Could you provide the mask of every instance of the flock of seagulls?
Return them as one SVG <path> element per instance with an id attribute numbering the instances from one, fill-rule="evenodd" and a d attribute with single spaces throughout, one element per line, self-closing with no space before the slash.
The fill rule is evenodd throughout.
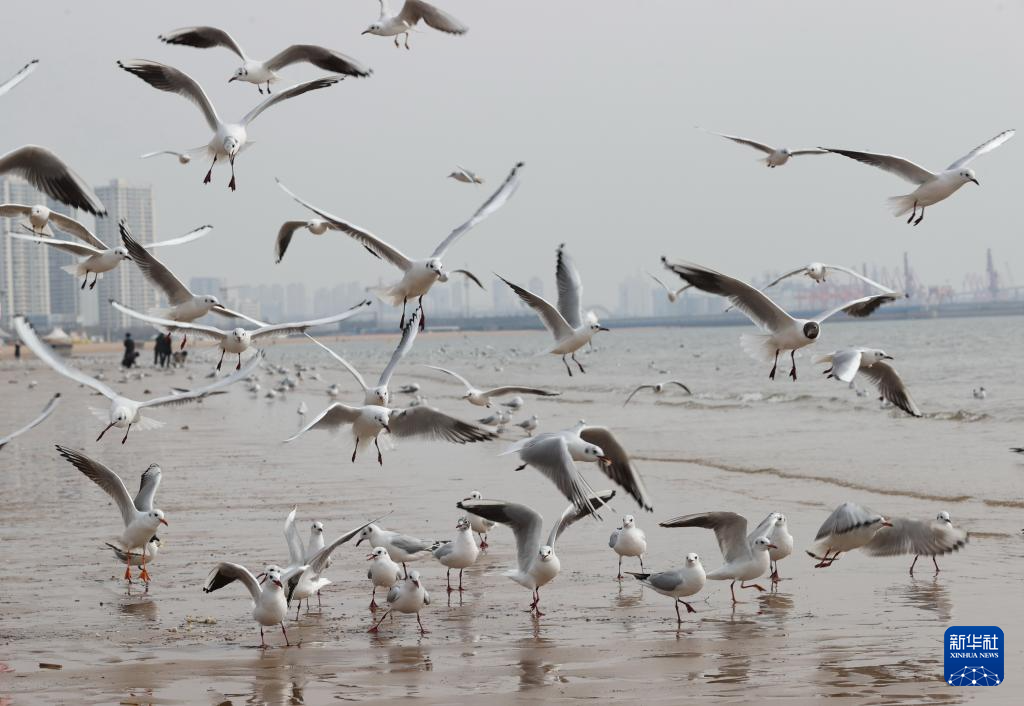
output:
<path id="1" fill-rule="evenodd" d="M 337 324 L 368 310 L 369 300 L 336 315 L 307 321 L 266 323 L 224 307 L 214 294 L 193 293 L 151 250 L 191 242 L 210 233 L 205 225 L 177 238 L 141 245 L 121 221 L 121 244 L 111 247 L 76 221 L 39 205 L 0 204 L 0 216 L 20 219 L 25 233 L 10 236 L 54 247 L 81 258 L 67 269 L 91 288 L 102 274 L 130 261 L 169 305 L 161 311 L 139 312 L 110 300 L 115 310 L 166 333 L 182 333 L 181 348 L 190 336 L 214 340 L 221 354 L 209 384 L 143 400 L 131 399 L 58 357 L 22 315 L 13 319 L 20 341 L 56 373 L 109 399 L 109 409 L 92 410 L 105 423 L 97 442 L 112 428 L 124 429 L 123 445 L 131 429 L 157 429 L 163 424 L 148 416 L 150 408 L 200 402 L 243 380 L 258 394 L 255 372 L 267 363 L 260 347 L 269 337 L 304 334 L 350 373 L 362 392 L 362 400 L 335 401 L 308 421 L 305 402 L 297 408 L 301 428 L 285 442 L 294 442 L 311 430 L 349 431 L 353 462 L 371 443 L 382 466 L 381 439 L 421 438 L 459 444 L 494 442 L 527 396 L 554 397 L 562 392 L 522 384 L 479 388 L 453 369 L 427 365 L 461 384 L 468 404 L 493 409 L 491 417 L 474 424 L 416 400 L 406 408 L 394 405 L 389 382 L 426 324 L 424 299 L 434 285 L 457 273 L 484 287 L 470 270 L 445 268 L 449 250 L 469 231 L 504 207 L 519 188 L 523 162 L 517 162 L 495 192 L 425 257 L 412 258 L 368 230 L 310 204 L 278 182 L 281 188 L 315 217 L 284 222 L 277 234 L 273 253 L 280 264 L 296 232 L 343 234 L 402 273 L 399 280 L 375 293 L 400 311 L 400 341 L 373 387 L 346 359 L 307 333 L 311 328 Z M 285 624 L 291 602 L 300 605 L 332 584 L 327 576 L 336 550 L 353 540 L 367 542 L 372 611 L 377 609 L 376 589 L 387 589 L 387 609 L 368 630 L 376 633 L 392 611 L 415 615 L 421 633 L 426 633 L 420 614 L 431 602 L 422 574 L 407 564 L 433 560 L 446 570 L 447 592 L 463 592 L 463 573 L 489 548 L 488 535 L 498 524 L 512 528 L 517 560 L 505 575 L 531 592 L 530 612 L 540 618 L 540 591 L 558 576 L 562 566 L 555 544 L 568 527 L 586 518 L 597 519 L 618 491 L 594 489 L 583 472 L 591 463 L 647 512 L 654 504 L 630 452 L 612 429 L 582 421 L 568 429 L 541 432 L 537 414 L 517 424 L 527 434 L 500 453 L 519 457 L 518 471 L 531 467 L 549 480 L 569 503 L 544 537 L 544 517 L 524 504 L 486 498 L 477 490 L 455 504 L 462 511 L 449 540 L 426 540 L 382 527 L 377 517 L 327 543 L 323 523 L 313 521 L 307 543 L 302 541 L 294 508 L 285 520 L 286 566 L 269 565 L 256 575 L 240 563 L 219 562 L 202 585 L 208 594 L 238 581 L 248 589 L 264 647 L 264 628 L 280 625 L 286 644 L 290 644 Z M 185 165 L 198 153 L 211 159 L 206 184 L 218 159 L 230 163 L 230 190 L 236 190 L 235 160 L 250 144 L 249 125 L 270 106 L 354 77 L 371 77 L 372 69 L 338 51 L 314 45 L 291 45 L 267 60 L 251 59 L 229 33 L 214 27 L 194 25 L 159 35 L 162 43 L 199 48 L 225 47 L 243 62 L 228 79 L 256 85 L 264 99 L 235 123 L 223 120 L 199 82 L 174 67 L 150 60 L 121 60 L 118 66 L 156 89 L 180 95 L 198 107 L 212 135 L 207 144 L 192 149 L 155 151 L 142 157 L 169 154 Z M 678 623 L 707 580 L 729 582 L 733 603 L 737 589 L 767 590 L 756 582 L 767 575 L 773 587 L 781 580 L 778 563 L 794 553 L 786 516 L 774 510 L 750 532 L 746 518 L 730 510 L 686 514 L 661 523 L 662 527 L 711 529 L 723 555 L 720 567 L 707 572 L 698 554 L 685 552 L 681 568 L 650 574 L 643 563 L 649 544 L 634 515 L 625 515 L 607 544 L 618 559 L 617 579 L 623 580 L 622 560 L 637 558 L 640 572 L 627 572 L 657 593 L 673 599 Z M 760 329 L 742 337 L 742 347 L 758 360 L 773 361 L 769 377 L 775 379 L 780 354 L 789 353 L 796 380 L 796 352 L 818 341 L 825 321 L 840 313 L 863 318 L 904 296 L 846 267 L 815 262 L 783 274 L 764 289 L 801 274 L 822 283 L 832 271 L 845 274 L 876 290 L 808 319 L 794 317 L 752 285 L 693 262 L 662 258 L 663 265 L 685 283 L 675 290 L 651 273 L 672 303 L 689 287 L 723 297 Z M 822 570 L 857 548 L 871 556 L 914 555 L 911 574 L 918 558 L 945 555 L 966 546 L 968 535 L 943 511 L 933 520 L 891 519 L 848 501 L 826 518 L 807 552 Z M 161 550 L 160 527 L 170 524 L 154 501 L 163 474 L 158 464 L 147 467 L 134 498 L 118 473 L 82 451 L 57 444 L 57 452 L 109 496 L 120 513 L 123 526 L 116 543 L 106 545 L 124 566 L 129 588 L 136 577 L 149 589 L 152 565 Z M 789 150 L 732 135 L 719 136 L 762 152 L 768 168 L 783 166 L 794 156 L 837 154 L 883 169 L 917 185 L 913 193 L 892 198 L 894 213 L 920 225 L 926 208 L 946 199 L 968 182 L 979 183 L 968 163 L 1008 141 L 1015 133 L 1008 129 L 935 173 L 900 157 L 824 147 Z M 583 304 L 582 277 L 563 243 L 556 250 L 557 304 L 503 277 L 499 277 L 538 317 L 553 339 L 545 353 L 560 356 L 569 376 L 586 372 L 575 354 L 606 328 Z M 0 156 L 0 172 L 19 175 L 54 199 L 102 218 L 106 209 L 83 179 L 50 150 L 30 144 Z M 861 374 L 876 384 L 883 398 L 913 417 L 922 415 L 884 350 L 856 346 L 820 356 L 814 362 L 829 364 L 823 374 L 848 384 Z M 406 0 L 397 14 L 380 0 L 380 17 L 362 33 L 405 40 L 420 22 L 447 34 L 464 34 L 468 26 L 424 0 Z M 307 63 L 331 74 L 276 91 L 279 72 L 296 63 Z M 52 416 L 62 398 L 58 392 L 35 419 L 0 441 L 0 448 Z M 623 405 L 640 392 L 692 391 L 683 381 L 669 380 L 634 388 Z M 227 329 L 195 322 L 210 313 L 254 325 Z M 38 66 L 33 60 L 0 86 L 1 97 L 27 78 Z M 479 186 L 485 179 L 459 166 L 447 177 Z M 235 371 L 222 377 L 218 373 L 226 355 L 238 356 Z M 419 395 L 418 383 L 400 387 L 402 394 Z M 344 396 L 344 388 L 333 384 L 331 397 Z M 55 229 L 76 240 L 58 239 Z"/>

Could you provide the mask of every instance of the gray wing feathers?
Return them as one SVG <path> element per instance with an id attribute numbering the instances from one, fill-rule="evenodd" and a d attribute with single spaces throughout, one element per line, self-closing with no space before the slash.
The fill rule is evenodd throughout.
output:
<path id="1" fill-rule="evenodd" d="M 457 502 L 457 507 L 494 522 L 507 525 L 512 528 L 517 543 L 517 561 L 519 569 L 524 572 L 528 570 L 540 546 L 542 532 L 543 520 L 539 513 L 524 505 L 496 500 L 476 500 Z"/>
<path id="2" fill-rule="evenodd" d="M 664 527 L 698 527 L 710 529 L 714 531 L 722 554 L 727 563 L 751 553 L 750 546 L 747 537 L 747 520 L 736 513 L 719 511 L 693 514 L 674 518 L 658 524 Z"/>

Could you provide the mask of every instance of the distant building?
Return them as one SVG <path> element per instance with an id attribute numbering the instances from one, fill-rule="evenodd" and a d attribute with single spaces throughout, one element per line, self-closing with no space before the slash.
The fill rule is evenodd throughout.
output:
<path id="1" fill-rule="evenodd" d="M 292 321 L 302 320 L 308 317 L 309 311 L 309 301 L 305 285 L 301 282 L 288 284 L 285 289 L 285 319 Z"/>
<path id="2" fill-rule="evenodd" d="M 628 317 L 646 317 L 652 315 L 654 309 L 651 294 L 650 278 L 639 274 L 634 274 L 622 281 L 619 286 L 619 298 L 617 315 Z"/>
<path id="3" fill-rule="evenodd" d="M 107 218 L 96 219 L 96 236 L 110 247 L 116 247 L 121 241 L 118 223 L 123 218 L 136 241 L 142 244 L 155 242 L 155 218 L 154 197 L 152 187 L 147 185 L 132 185 L 121 179 L 114 179 L 107 185 L 96 187 L 95 192 L 107 208 Z M 127 307 L 144 313 L 161 305 L 161 294 L 143 276 L 137 267 L 125 262 L 114 270 L 103 275 L 96 286 L 98 305 L 98 322 L 108 338 L 119 338 L 125 328 L 138 327 L 138 322 L 108 306 L 108 299 L 114 299 Z"/>

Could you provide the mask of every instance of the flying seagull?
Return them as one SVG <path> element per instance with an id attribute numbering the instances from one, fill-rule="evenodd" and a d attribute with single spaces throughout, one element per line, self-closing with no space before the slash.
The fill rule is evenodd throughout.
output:
<path id="1" fill-rule="evenodd" d="M 892 523 L 879 513 L 851 502 L 844 502 L 834 510 L 821 526 L 816 534 L 814 545 L 806 553 L 820 562 L 814 568 L 828 568 L 844 552 L 863 547 L 870 542 L 879 531 L 886 527 L 892 527 Z"/>
<path id="2" fill-rule="evenodd" d="M 0 174 L 11 173 L 28 181 L 31 185 L 64 204 L 83 210 L 96 216 L 106 216 L 106 209 L 89 185 L 61 159 L 49 149 L 34 145 L 25 145 L 0 157 Z"/>
<path id="3" fill-rule="evenodd" d="M 674 290 L 669 288 L 660 278 L 649 272 L 647 273 L 666 293 L 667 298 L 670 303 L 675 303 L 684 291 L 692 287 L 692 285 L 687 284 Z"/>
<path id="4" fill-rule="evenodd" d="M 670 380 L 651 384 L 643 384 L 634 389 L 626 399 L 623 406 L 627 405 L 633 397 L 636 394 L 642 390 L 649 389 L 658 397 L 665 392 L 669 386 L 673 385 L 678 387 L 685 391 L 687 395 L 692 395 L 690 388 L 682 382 L 674 380 Z"/>
<path id="5" fill-rule="evenodd" d="M 323 235 L 329 230 L 341 230 L 329 221 L 322 219 L 310 219 L 308 220 L 294 220 L 283 223 L 279 229 L 275 242 L 275 248 L 276 263 L 280 263 L 296 231 L 303 228 L 315 235 Z"/>
<path id="6" fill-rule="evenodd" d="M 545 397 L 559 396 L 562 393 L 539 388 L 520 386 L 501 386 L 484 390 L 476 388 L 464 377 L 453 371 L 439 366 L 426 365 L 424 366 L 444 373 L 454 378 L 463 384 L 467 391 L 461 397 L 474 405 L 484 407 L 491 407 L 491 398 L 517 394 L 527 394 Z"/>
<path id="7" fill-rule="evenodd" d="M 409 34 L 421 19 L 429 26 L 442 32 L 458 35 L 465 34 L 469 28 L 450 14 L 422 0 L 405 0 L 401 11 L 393 16 L 386 0 L 380 0 L 380 18 L 361 33 L 387 37 L 393 35 L 396 48 L 400 47 L 398 36 L 404 34 L 405 48 L 409 50 Z"/>
<path id="8" fill-rule="evenodd" d="M 159 150 L 157 151 L 151 152 L 141 155 L 139 159 L 147 159 L 155 156 L 166 155 L 171 155 L 176 157 L 180 164 L 185 165 L 191 162 L 192 157 L 190 153 L 186 152 L 180 152 L 172 150 Z"/>
<path id="9" fill-rule="evenodd" d="M 767 155 L 762 160 L 768 168 L 773 168 L 785 165 L 791 157 L 807 155 L 815 155 L 826 154 L 828 150 L 821 148 L 804 148 L 792 150 L 785 148 L 771 146 L 746 138 L 704 130 L 707 132 L 732 141 L 736 143 L 748 146 Z"/>
<path id="10" fill-rule="evenodd" d="M 484 183 L 484 179 L 472 171 L 457 165 L 456 164 L 456 169 L 448 175 L 448 177 L 461 182 L 475 184 L 479 185 Z"/>
<path id="11" fill-rule="evenodd" d="M 38 66 L 39 60 L 34 58 L 24 66 L 10 78 L 0 84 L 0 96 L 4 95 L 27 78 Z"/>
<path id="12" fill-rule="evenodd" d="M 822 372 L 830 378 L 834 378 L 850 384 L 858 373 L 862 373 L 878 386 L 881 399 L 887 400 L 895 406 L 915 417 L 922 417 L 921 412 L 912 398 L 902 379 L 893 367 L 887 362 L 894 359 L 881 349 L 861 348 L 849 348 L 816 357 L 814 363 L 831 363 L 830 367 Z"/>
<path id="13" fill-rule="evenodd" d="M 969 542 L 969 535 L 967 531 L 953 525 L 949 512 L 943 511 L 938 513 L 934 520 L 919 520 L 904 518 L 892 518 L 890 527 L 882 527 L 863 548 L 864 553 L 873 556 L 893 556 L 907 554 L 915 554 L 914 559 L 909 569 L 911 576 L 917 560 L 922 555 L 932 557 L 936 575 L 940 572 L 935 556 L 956 552 Z"/>

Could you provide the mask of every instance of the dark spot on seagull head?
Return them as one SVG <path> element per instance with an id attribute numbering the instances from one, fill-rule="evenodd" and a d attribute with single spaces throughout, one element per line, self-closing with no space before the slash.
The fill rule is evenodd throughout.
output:
<path id="1" fill-rule="evenodd" d="M 805 337 L 811 340 L 815 340 L 818 336 L 820 332 L 820 327 L 818 323 L 813 321 L 804 323 L 803 330 Z"/>

